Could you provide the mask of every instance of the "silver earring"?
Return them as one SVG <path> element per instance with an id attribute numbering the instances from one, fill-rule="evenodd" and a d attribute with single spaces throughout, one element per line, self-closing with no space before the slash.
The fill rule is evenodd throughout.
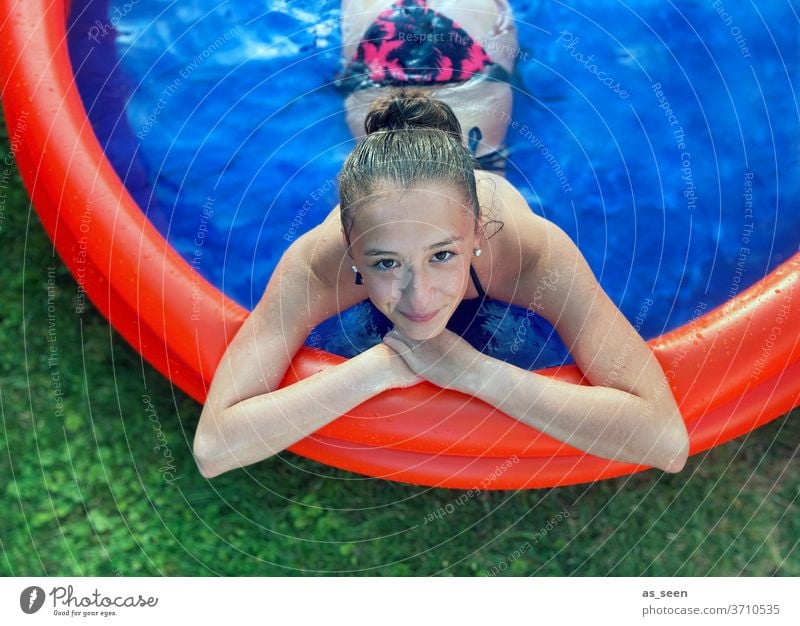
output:
<path id="1" fill-rule="evenodd" d="M 475 248 L 473 252 L 475 256 L 480 256 L 481 254 L 481 249 L 479 248 Z"/>
<path id="2" fill-rule="evenodd" d="M 363 280 L 362 276 L 355 265 L 351 265 L 352 269 L 355 274 L 355 284 L 359 285 L 363 284 Z"/>

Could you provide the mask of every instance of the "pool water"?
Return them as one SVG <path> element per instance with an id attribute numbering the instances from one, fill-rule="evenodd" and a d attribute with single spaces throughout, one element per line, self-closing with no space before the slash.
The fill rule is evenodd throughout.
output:
<path id="1" fill-rule="evenodd" d="M 795 206 L 800 176 L 800 52 L 798 20 L 788 3 L 763 3 L 759 6 L 692 1 L 679 8 L 661 2 L 580 0 L 567 5 L 549 2 L 512 2 L 520 40 L 512 120 L 506 139 L 512 154 L 508 177 L 528 200 L 532 210 L 563 227 L 580 248 L 606 292 L 646 340 L 679 326 L 731 299 L 795 253 L 800 241 L 800 213 Z M 93 127 L 114 168 L 153 225 L 199 273 L 248 310 L 256 305 L 280 256 L 292 241 L 322 220 L 338 200 L 335 178 L 353 144 L 333 80 L 340 68 L 339 2 L 275 2 L 268 11 L 260 3 L 147 0 L 135 2 L 74 0 L 69 18 L 69 48 L 79 90 Z M 485 352 L 531 370 L 572 360 L 549 322 L 520 308 L 491 300 L 478 310 L 475 302 L 464 302 L 449 326 Z M 320 325 L 305 343 L 349 357 L 377 343 L 391 326 L 367 301 Z"/>

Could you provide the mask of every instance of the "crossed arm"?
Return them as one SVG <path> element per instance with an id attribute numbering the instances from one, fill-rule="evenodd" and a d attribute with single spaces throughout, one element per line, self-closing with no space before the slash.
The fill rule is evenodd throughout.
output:
<path id="1" fill-rule="evenodd" d="M 568 236 L 555 224 L 535 216 L 523 229 L 530 229 L 522 239 L 539 247 L 536 262 L 523 270 L 511 302 L 531 309 L 552 322 L 590 386 L 576 385 L 537 374 L 481 353 L 448 329 L 434 339 L 414 343 L 394 330 L 383 340 L 400 354 L 412 370 L 438 385 L 475 396 L 539 430 L 586 452 L 612 460 L 653 466 L 674 474 L 684 467 L 689 451 L 688 434 L 664 373 L 651 349 L 603 291 L 584 258 Z"/>
<path id="2" fill-rule="evenodd" d="M 294 355 L 317 318 L 333 313 L 340 303 L 325 296 L 340 293 L 308 279 L 313 276 L 305 261 L 309 257 L 298 241 L 283 257 L 259 304 L 234 338 L 215 374 L 195 437 L 194 452 L 202 474 L 208 477 L 270 457 L 383 390 L 415 384 L 424 378 L 442 387 L 455 389 L 479 398 L 539 430 L 580 449 L 605 458 L 654 466 L 669 472 L 681 471 L 689 452 L 686 429 L 663 372 L 652 351 L 605 294 L 570 238 L 554 224 L 533 215 L 527 205 L 518 205 L 524 217 L 518 227 L 529 265 L 521 270 L 519 284 L 502 299 L 534 310 L 553 323 L 591 387 L 551 379 L 482 354 L 459 336 L 446 330 L 433 339 L 414 344 L 394 330 L 386 335 L 384 341 L 356 357 L 285 388 L 277 389 Z M 353 379 L 359 381 L 358 392 L 341 394 L 342 386 Z M 320 295 L 316 307 L 309 307 L 309 293 Z M 313 248 L 315 240 L 307 237 L 307 244 Z"/>

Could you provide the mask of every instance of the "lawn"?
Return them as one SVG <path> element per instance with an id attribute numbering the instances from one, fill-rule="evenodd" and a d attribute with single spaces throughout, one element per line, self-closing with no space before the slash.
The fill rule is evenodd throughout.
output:
<path id="1" fill-rule="evenodd" d="M 190 449 L 201 407 L 147 364 L 90 304 L 81 311 L 77 286 L 47 237 L 12 164 L 8 166 L 9 144 L 4 123 L 0 132 L 0 242 L 3 256 L 0 281 L 4 305 L 0 311 L 0 471 L 4 479 L 0 485 L 0 573 L 7 576 L 264 575 L 424 575 L 669 576 L 800 575 L 800 509 L 798 505 L 800 408 L 753 432 L 690 459 L 683 473 L 672 475 L 655 470 L 598 483 L 558 489 L 482 493 L 468 499 L 463 491 L 423 488 L 368 478 L 324 466 L 288 453 L 208 481 L 197 472 Z"/>

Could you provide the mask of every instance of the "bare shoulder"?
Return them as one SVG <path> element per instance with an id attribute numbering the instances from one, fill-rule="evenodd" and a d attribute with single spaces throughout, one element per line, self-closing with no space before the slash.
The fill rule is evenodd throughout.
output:
<path id="1" fill-rule="evenodd" d="M 340 208 L 338 203 L 321 223 L 303 235 L 303 247 L 311 270 L 325 289 L 323 296 L 329 308 L 335 313 L 350 307 L 366 298 L 364 287 L 355 285 L 351 268 L 352 263 L 342 240 L 341 229 Z"/>
<path id="2" fill-rule="evenodd" d="M 475 265 L 480 277 L 490 277 L 487 288 L 488 295 L 509 303 L 513 297 L 513 292 L 521 277 L 538 263 L 547 245 L 549 221 L 533 212 L 521 193 L 503 177 L 483 170 L 476 170 L 476 181 L 479 200 L 482 209 L 485 232 L 480 245 L 488 250 L 489 254 L 481 257 Z"/>

